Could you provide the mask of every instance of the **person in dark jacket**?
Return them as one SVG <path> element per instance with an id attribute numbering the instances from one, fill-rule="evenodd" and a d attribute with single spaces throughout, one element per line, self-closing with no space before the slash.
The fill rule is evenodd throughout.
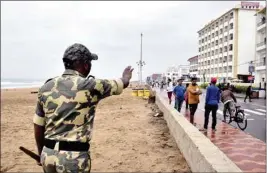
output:
<path id="1" fill-rule="evenodd" d="M 246 95 L 244 101 L 245 103 L 248 96 L 249 98 L 249 102 L 253 102 L 251 100 L 251 93 L 252 91 L 251 86 L 249 86 L 246 91 Z"/>
<path id="2" fill-rule="evenodd" d="M 206 96 L 205 111 L 205 115 L 204 128 L 201 130 L 206 132 L 208 127 L 209 119 L 209 115 L 211 111 L 212 113 L 212 130 L 215 131 L 216 131 L 217 118 L 216 115 L 218 109 L 218 105 L 220 101 L 220 91 L 218 87 L 216 85 L 217 80 L 216 78 L 212 78 L 211 81 L 211 87 L 210 85 L 207 89 Z"/>

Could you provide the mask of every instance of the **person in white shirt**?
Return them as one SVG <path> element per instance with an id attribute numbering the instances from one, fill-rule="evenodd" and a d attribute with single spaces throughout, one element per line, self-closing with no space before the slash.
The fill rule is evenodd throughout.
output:
<path id="1" fill-rule="evenodd" d="M 171 79 L 169 77 L 167 85 L 167 92 L 169 100 L 169 104 L 171 104 L 172 99 L 173 87 L 174 89 L 173 84 L 173 83 Z"/>

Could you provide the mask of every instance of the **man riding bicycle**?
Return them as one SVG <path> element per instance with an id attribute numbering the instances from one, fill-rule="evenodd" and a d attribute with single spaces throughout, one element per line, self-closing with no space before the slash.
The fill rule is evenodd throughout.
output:
<path id="1" fill-rule="evenodd" d="M 235 106 L 234 102 L 237 103 L 237 102 L 236 98 L 231 90 L 231 89 L 228 85 L 224 90 L 221 95 L 221 101 L 223 102 L 224 106 L 223 114 L 224 118 L 223 122 L 226 122 L 226 113 L 227 109 L 230 115 L 231 118 L 233 116 L 232 113 L 235 108 L 234 108 Z"/>

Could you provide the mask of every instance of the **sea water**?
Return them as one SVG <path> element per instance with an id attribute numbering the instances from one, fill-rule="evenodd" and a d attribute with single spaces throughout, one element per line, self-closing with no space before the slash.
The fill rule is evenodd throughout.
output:
<path id="1" fill-rule="evenodd" d="M 44 84 L 45 80 L 39 80 L 23 79 L 1 79 L 1 89 L 5 89 L 18 88 L 33 88 L 42 86 Z"/>

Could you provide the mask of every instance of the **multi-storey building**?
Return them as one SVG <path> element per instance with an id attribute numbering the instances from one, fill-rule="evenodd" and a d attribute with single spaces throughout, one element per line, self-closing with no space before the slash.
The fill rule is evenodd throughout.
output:
<path id="1" fill-rule="evenodd" d="M 176 80 L 178 77 L 178 67 L 174 65 L 170 67 L 169 67 L 164 75 L 167 79 L 170 78 L 172 80 Z"/>
<path id="2" fill-rule="evenodd" d="M 255 66 L 255 79 L 254 83 L 259 87 L 264 88 L 266 88 L 266 7 L 256 13 L 256 49 L 255 47 L 256 51 L 254 64 Z"/>
<path id="3" fill-rule="evenodd" d="M 188 59 L 188 60 L 190 64 L 189 67 L 189 72 L 190 76 L 197 77 L 199 78 L 198 71 L 198 56 L 195 56 Z"/>
<path id="4" fill-rule="evenodd" d="M 255 53 L 255 33 L 256 27 L 255 25 L 256 19 L 254 15 L 259 9 L 259 3 L 255 2 L 240 2 L 242 3 L 223 14 L 219 17 L 217 19 L 213 20 L 198 31 L 199 37 L 199 53 L 198 64 L 199 62 L 198 70 L 200 77 L 202 83 L 204 80 L 209 81 L 211 77 L 217 77 L 223 79 L 230 80 L 234 78 L 247 82 L 249 73 L 248 70 L 248 63 L 254 59 Z"/>
<path id="5" fill-rule="evenodd" d="M 182 78 L 186 81 L 188 81 L 190 76 L 189 77 L 189 72 L 190 66 L 188 65 L 179 65 L 178 68 L 178 77 L 181 78 Z"/>

